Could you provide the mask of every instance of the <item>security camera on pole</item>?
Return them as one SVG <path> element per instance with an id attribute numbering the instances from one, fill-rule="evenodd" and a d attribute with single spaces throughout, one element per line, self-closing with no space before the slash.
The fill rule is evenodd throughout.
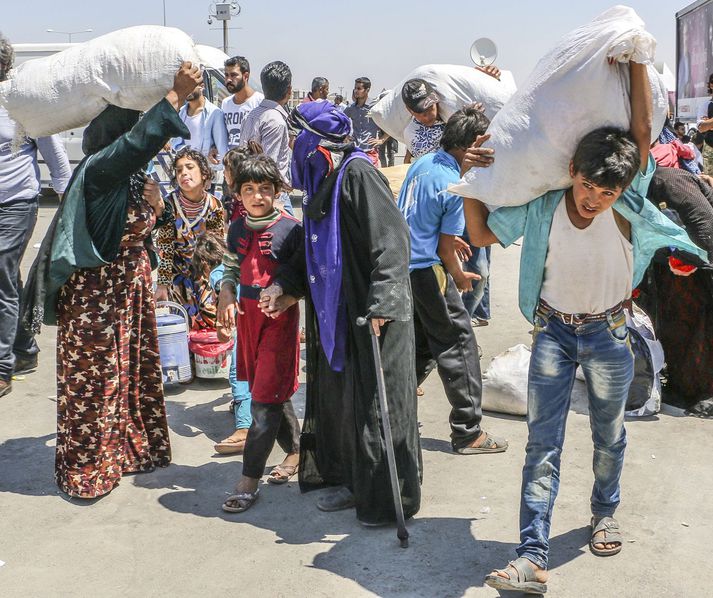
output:
<path id="1" fill-rule="evenodd" d="M 219 21 L 222 21 L 223 37 L 223 51 L 228 55 L 228 22 L 233 16 L 237 16 L 241 11 L 240 5 L 236 2 L 224 2 L 220 3 L 215 3 L 211 4 L 208 20 L 208 24 L 211 25 L 214 18 Z"/>

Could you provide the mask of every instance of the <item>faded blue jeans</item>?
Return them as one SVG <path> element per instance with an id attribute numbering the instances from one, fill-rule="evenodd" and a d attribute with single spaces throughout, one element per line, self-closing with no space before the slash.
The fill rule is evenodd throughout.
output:
<path id="1" fill-rule="evenodd" d="M 38 199 L 20 201 L 5 205 L 0 205 L 0 379 L 7 381 L 11 379 L 15 365 L 15 356 L 30 357 L 40 352 L 33 336 L 19 324 L 20 305 L 23 289 L 20 273 L 21 262 L 34 230 L 38 213 Z"/>
<path id="2" fill-rule="evenodd" d="M 596 517 L 612 516 L 620 501 L 620 481 L 626 444 L 624 424 L 625 406 L 634 371 L 634 363 L 624 314 L 608 315 L 607 319 L 578 326 L 566 325 L 540 306 L 536 315 L 528 383 L 528 440 L 523 475 L 520 514 L 521 543 L 516 553 L 547 569 L 551 518 L 559 486 L 560 461 L 571 394 L 577 366 L 581 364 L 588 388 L 590 423 L 594 448 L 593 460 L 594 482 L 591 498 L 591 512 Z"/>
<path id="3" fill-rule="evenodd" d="M 237 379 L 237 368 L 236 363 L 237 359 L 238 339 L 237 333 L 235 334 L 233 351 L 231 357 L 229 372 L 229 379 L 234 409 L 235 429 L 249 429 L 252 423 L 251 408 L 251 395 L 248 381 L 240 380 Z"/>

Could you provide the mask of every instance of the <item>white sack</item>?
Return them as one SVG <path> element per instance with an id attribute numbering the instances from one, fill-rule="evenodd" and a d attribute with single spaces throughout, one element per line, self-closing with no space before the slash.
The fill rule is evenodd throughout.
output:
<path id="1" fill-rule="evenodd" d="M 442 64 L 420 66 L 408 74 L 394 89 L 390 91 L 371 108 L 370 114 L 375 123 L 389 135 L 404 143 L 404 130 L 412 118 L 401 98 L 401 89 L 408 79 L 419 78 L 423 79 L 431 85 L 440 98 L 439 112 L 444 120 L 448 119 L 454 112 L 467 105 L 477 102 L 483 102 L 486 116 L 492 119 L 509 98 L 515 93 L 516 87 L 511 72 L 502 71 L 500 81 L 472 67 Z"/>
<path id="2" fill-rule="evenodd" d="M 112 32 L 50 56 L 25 62 L 10 72 L 10 79 L 0 84 L 0 102 L 8 111 L 11 117 L 32 137 L 45 136 L 86 125 L 110 104 L 137 110 L 147 110 L 161 100 L 172 87 L 175 73 L 183 60 L 199 63 L 194 43 L 187 34 L 177 29 L 158 26 L 136 26 Z"/>
<path id="3" fill-rule="evenodd" d="M 644 24 L 632 8 L 616 5 L 592 21 L 565 36 L 552 51 L 539 61 L 529 79 L 496 115 L 487 131 L 493 136 L 484 146 L 495 149 L 495 163 L 490 168 L 472 168 L 458 184 L 449 186 L 449 191 L 462 196 L 480 199 L 490 206 L 522 205 L 550 190 L 569 187 L 572 183 L 567 168 L 577 146 L 584 135 L 601 126 L 630 127 L 629 60 L 647 64 L 653 97 L 653 116 L 652 141 L 656 139 L 662 128 L 668 107 L 666 89 L 660 76 L 652 65 L 656 43 L 654 38 L 644 30 Z M 618 61 L 614 66 L 607 63 L 608 56 Z"/>
<path id="4" fill-rule="evenodd" d="M 527 415 L 527 382 L 531 351 L 525 344 L 518 344 L 493 358 L 488 369 L 483 375 L 483 387 L 482 406 L 484 410 L 517 415 Z"/>

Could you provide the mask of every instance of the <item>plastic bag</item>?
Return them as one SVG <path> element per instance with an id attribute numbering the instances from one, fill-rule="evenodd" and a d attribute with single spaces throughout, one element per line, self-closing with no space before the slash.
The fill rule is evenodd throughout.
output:
<path id="1" fill-rule="evenodd" d="M 646 313 L 634 304 L 633 311 L 625 310 L 631 348 L 634 355 L 634 378 L 629 389 L 626 405 L 626 416 L 631 417 L 645 417 L 658 413 L 661 408 L 661 385 L 660 372 L 665 364 L 662 344 L 656 339 L 652 322 Z M 576 374 L 577 379 L 585 381 L 582 371 L 579 367 Z"/>
<path id="2" fill-rule="evenodd" d="M 662 78 L 652 65 L 656 43 L 654 38 L 644 30 L 644 24 L 632 8 L 615 6 L 588 23 L 565 36 L 554 49 L 539 61 L 529 79 L 495 116 L 488 130 L 492 137 L 484 146 L 495 149 L 495 162 L 490 168 L 472 168 L 459 183 L 448 187 L 455 194 L 478 199 L 491 206 L 523 205 L 550 190 L 572 186 L 568 167 L 579 141 L 589 132 L 602 126 L 615 126 L 628 130 L 630 126 L 629 73 L 628 61 L 633 58 L 637 62 L 647 64 L 653 99 L 652 143 L 659 135 L 668 109 L 667 92 Z M 613 66 L 607 63 L 609 56 L 617 61 Z"/>
<path id="3" fill-rule="evenodd" d="M 189 349 L 191 353 L 205 357 L 216 357 L 227 352 L 233 348 L 234 341 L 231 337 L 230 341 L 222 342 L 218 340 L 216 329 L 201 329 L 203 330 L 192 331 L 189 336 Z"/>
<path id="4" fill-rule="evenodd" d="M 488 369 L 483 375 L 483 387 L 482 406 L 483 410 L 518 415 L 527 415 L 527 401 L 528 373 L 531 353 L 529 348 L 523 344 L 518 344 L 493 358 Z"/>
<path id="5" fill-rule="evenodd" d="M 156 26 L 136 26 L 109 33 L 47 57 L 31 60 L 10 71 L 10 79 L 0 84 L 0 102 L 28 136 L 34 137 L 45 136 L 86 125 L 110 104 L 126 108 L 145 111 L 161 100 L 172 87 L 175 74 L 182 61 L 201 63 L 192 39 L 179 29 Z"/>
<path id="6" fill-rule="evenodd" d="M 405 82 L 413 78 L 421 78 L 428 82 L 439 96 L 439 113 L 445 121 L 458 109 L 475 102 L 482 102 L 487 116 L 492 119 L 510 97 L 515 93 L 516 87 L 511 72 L 502 71 L 500 81 L 471 66 L 432 64 L 418 67 L 412 71 L 392 90 L 371 107 L 370 116 L 379 127 L 392 137 L 405 143 L 404 130 L 412 118 L 401 98 L 401 90 Z"/>

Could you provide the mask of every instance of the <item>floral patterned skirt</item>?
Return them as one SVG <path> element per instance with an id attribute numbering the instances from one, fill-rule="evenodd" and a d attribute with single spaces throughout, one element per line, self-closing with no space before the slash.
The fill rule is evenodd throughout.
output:
<path id="1" fill-rule="evenodd" d="M 118 257 L 107 266 L 76 271 L 62 288 L 58 297 L 57 368 L 58 424 L 55 469 L 55 477 L 59 488 L 72 497 L 93 498 L 110 492 L 119 482 L 123 473 L 151 471 L 156 467 L 170 464 L 171 454 L 163 391 L 149 257 L 143 247 L 121 247 Z"/>

